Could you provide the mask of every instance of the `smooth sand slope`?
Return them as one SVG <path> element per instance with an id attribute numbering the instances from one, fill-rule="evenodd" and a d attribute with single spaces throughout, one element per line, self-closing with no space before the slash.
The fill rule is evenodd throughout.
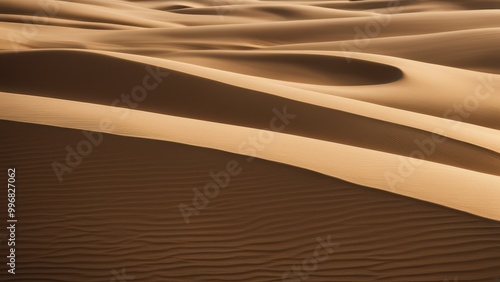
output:
<path id="1" fill-rule="evenodd" d="M 31 2 L 0 1 L 0 31 L 6 34 L 0 40 L 0 115 L 3 138 L 0 145 L 3 166 L 17 165 L 25 185 L 20 203 L 26 219 L 25 249 L 19 255 L 26 257 L 23 281 L 36 278 L 49 281 L 100 281 L 113 278 L 112 270 L 124 267 L 141 281 L 282 281 L 282 274 L 314 252 L 316 237 L 331 235 L 342 246 L 308 275 L 287 281 L 441 281 L 458 277 L 462 281 L 492 281 L 500 272 L 500 107 L 499 6 L 497 1 L 105 1 L 96 0 Z M 244 164 L 243 171 L 186 225 L 178 206 L 193 200 L 193 188 L 209 181 L 209 172 L 222 169 L 232 159 Z M 101 144 L 58 179 L 52 161 L 64 162 L 68 145 L 75 147 L 85 137 L 80 130 L 106 132 Z M 30 17 L 42 9 L 47 17 Z M 100 262 L 113 261 L 108 268 Z"/>
<path id="2" fill-rule="evenodd" d="M 75 146 L 82 140 L 83 132 L 76 130 L 2 121 L 0 127 L 6 134 L 0 151 L 6 162 L 20 168 L 18 205 L 23 219 L 18 232 L 23 241 L 18 256 L 23 259 L 23 267 L 12 281 L 110 281 L 114 276 L 110 271 L 126 268 L 126 274 L 135 276 L 136 281 L 281 281 L 281 275 L 311 256 L 318 244 L 315 238 L 331 236 L 331 242 L 340 244 L 327 260 L 320 263 L 306 281 L 442 281 L 460 276 L 460 281 L 492 281 L 498 273 L 500 242 L 500 227 L 498 223 L 444 207 L 344 182 L 318 173 L 257 159 L 248 162 L 244 156 L 168 142 L 108 135 L 104 135 L 101 144 L 60 184 L 49 165 L 53 161 L 63 161 L 66 156 L 65 145 Z M 191 223 L 186 225 L 178 209 L 179 203 L 192 204 L 193 188 L 201 188 L 212 179 L 208 173 L 223 170 L 229 161 L 237 161 L 243 170 L 197 215 L 190 217 Z"/>

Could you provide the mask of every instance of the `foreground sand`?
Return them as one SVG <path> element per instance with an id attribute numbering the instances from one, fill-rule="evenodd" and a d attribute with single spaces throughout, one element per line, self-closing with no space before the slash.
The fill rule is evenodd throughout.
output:
<path id="1" fill-rule="evenodd" d="M 5 137 L 1 143 L 2 167 L 17 165 L 26 184 L 20 204 L 27 222 L 22 230 L 30 233 L 19 257 L 25 256 L 25 279 L 95 281 L 110 280 L 110 270 L 124 267 L 141 281 L 279 281 L 280 276 L 315 250 L 315 237 L 331 235 L 341 246 L 308 277 L 307 281 L 441 281 L 459 276 L 460 281 L 492 281 L 500 272 L 500 142 L 500 56 L 496 47 L 500 41 L 500 12 L 496 1 L 302 1 L 291 2 L 267 1 L 114 1 L 81 0 L 76 3 L 62 1 L 10 3 L 2 0 L 1 30 L 7 35 L 0 40 L 3 71 L 0 77 L 0 120 Z M 210 180 L 209 173 L 223 169 L 232 159 L 243 165 L 243 173 L 231 179 L 231 184 L 186 224 L 178 205 L 192 202 L 194 187 L 202 187 Z M 75 166 L 58 176 L 53 162 L 65 163 L 66 146 L 74 146 L 86 138 L 80 130 L 104 131 L 103 140 Z M 43 8 L 48 15 L 46 25 L 31 25 L 22 19 Z M 49 266 L 58 263 L 59 272 Z M 100 262 L 113 260 L 109 267 Z"/>

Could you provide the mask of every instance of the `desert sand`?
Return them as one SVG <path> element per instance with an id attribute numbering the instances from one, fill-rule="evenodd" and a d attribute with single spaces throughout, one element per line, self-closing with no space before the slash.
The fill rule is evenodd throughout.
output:
<path id="1" fill-rule="evenodd" d="M 500 278 L 500 26 L 500 4 L 495 0 L 470 1 L 263 1 L 241 0 L 211 1 L 129 1 L 121 0 L 27 1 L 0 1 L 0 50 L 0 117 L 2 170 L 15 166 L 18 173 L 18 274 L 9 276 L 8 281 L 244 281 L 493 281 Z M 313 255 L 319 241 L 330 236 L 336 249 L 310 267 L 302 263 Z"/>

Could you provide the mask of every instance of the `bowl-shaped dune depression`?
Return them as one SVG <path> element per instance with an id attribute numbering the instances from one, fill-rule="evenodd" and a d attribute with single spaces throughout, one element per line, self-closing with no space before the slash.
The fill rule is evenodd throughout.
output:
<path id="1" fill-rule="evenodd" d="M 178 0 L 28 0 L 0 2 L 1 39 L 0 108 L 0 151 L 5 197 L 1 196 L 0 248 L 4 257 L 0 281 L 157 281 L 161 282 L 248 281 L 436 282 L 447 281 L 494 282 L 500 280 L 500 20 L 500 3 L 496 0 L 404 0 L 324 1 L 226 0 L 222 1 Z"/>

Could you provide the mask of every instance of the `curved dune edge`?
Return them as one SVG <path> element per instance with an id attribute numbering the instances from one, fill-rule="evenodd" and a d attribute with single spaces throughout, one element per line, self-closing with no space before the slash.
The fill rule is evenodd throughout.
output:
<path id="1" fill-rule="evenodd" d="M 462 121 L 451 120 L 443 117 L 430 115 L 413 111 L 348 98 L 341 95 L 326 95 L 320 92 L 293 87 L 277 83 L 273 80 L 260 77 L 256 79 L 252 76 L 221 70 L 174 61 L 129 54 L 104 51 L 90 51 L 80 50 L 78 51 L 96 53 L 157 66 L 221 82 L 232 85 L 310 104 L 351 113 L 366 117 L 385 121 L 431 132 L 439 128 L 442 135 L 451 138 L 462 141 L 495 151 L 500 153 L 500 143 L 496 141 L 496 136 L 500 135 L 500 130 Z M 421 80 L 427 86 L 434 83 L 439 91 L 450 87 L 446 85 L 441 87 L 443 76 L 435 78 L 436 68 L 446 69 L 446 79 L 453 79 L 453 90 L 465 97 L 474 93 L 466 92 L 462 89 L 472 85 L 473 89 L 479 85 L 478 80 L 479 74 L 474 72 L 384 56 L 360 53 L 356 55 L 357 59 L 398 66 L 403 62 L 408 64 L 404 70 L 406 76 Z M 500 102 L 500 95 L 496 95 L 500 84 L 500 76 L 490 75 L 495 84 L 492 101 L 483 105 L 490 114 L 497 114 L 496 101 Z M 400 93 L 403 86 L 413 88 L 422 87 L 415 81 L 408 81 L 407 77 L 400 80 L 403 85 L 396 85 L 392 88 L 382 85 L 384 93 Z M 329 54 L 341 56 L 342 52 L 320 52 L 312 51 L 307 54 Z M 374 93 L 382 90 L 372 85 L 370 87 Z M 448 108 L 459 100 L 451 100 L 448 104 Z M 336 91 L 342 93 L 342 88 Z M 426 95 L 431 98 L 432 93 Z"/>
<path id="2" fill-rule="evenodd" d="M 427 160 L 466 169 L 500 176 L 500 155 L 496 152 L 474 144 L 474 138 L 481 140 L 495 140 L 495 134 L 481 135 L 484 130 L 476 127 L 478 134 L 462 134 L 466 142 L 448 138 L 446 142 L 438 146 L 439 141 L 427 143 L 435 133 L 447 134 L 444 129 L 438 127 L 425 130 L 418 129 L 411 125 L 416 117 L 409 116 L 406 123 L 411 126 L 403 126 L 398 123 L 399 112 L 386 111 L 393 114 L 391 121 L 366 117 L 351 113 L 356 105 L 342 104 L 337 105 L 340 110 L 333 109 L 282 97 L 273 93 L 280 93 L 274 89 L 269 92 L 273 85 L 268 81 L 262 83 L 262 77 L 252 76 L 254 84 L 259 86 L 260 91 L 252 90 L 249 85 L 236 86 L 231 84 L 250 80 L 248 76 L 233 76 L 229 79 L 221 81 L 206 79 L 203 73 L 197 76 L 190 73 L 201 70 L 195 66 L 187 64 L 182 72 L 166 67 L 164 71 L 170 73 L 165 82 L 149 92 L 147 101 L 141 102 L 139 110 L 259 129 L 269 127 L 269 117 L 273 108 L 280 109 L 286 105 L 289 112 L 297 115 L 298 119 L 285 129 L 285 133 L 405 156 L 415 154 L 416 149 L 424 153 Z M 89 52 L 46 50 L 48 51 L 22 52 L 14 56 L 10 53 L 0 53 L 0 58 L 11 71 L 0 79 L 2 86 L 0 91 L 106 105 L 117 98 L 120 92 L 127 92 L 138 85 L 133 83 L 144 79 L 144 72 L 152 67 L 147 64 Z M 377 107 L 366 106 L 366 112 L 378 113 Z M 308 92 L 295 92 L 296 96 L 311 96 Z M 30 83 L 25 82 L 25 77 L 32 77 Z M 30 64 L 34 66 L 30 68 L 19 67 Z M 428 140 L 423 142 L 429 145 L 422 146 L 421 140 Z M 437 121 L 430 126 L 437 126 Z M 479 110 L 478 115 L 484 114 Z"/>
<path id="3" fill-rule="evenodd" d="M 172 60 L 184 61 L 196 65 L 219 68 L 227 71 L 286 82 L 290 82 L 319 85 L 344 86 L 374 85 L 391 83 L 400 80 L 403 76 L 401 69 L 391 65 L 365 60 L 352 59 L 348 61 L 345 57 L 332 55 L 322 54 L 275 52 L 234 52 L 182 52 L 172 55 Z"/>
<path id="4" fill-rule="evenodd" d="M 451 120 L 441 117 L 349 98 L 343 96 L 343 89 L 336 89 L 336 95 L 331 95 L 278 83 L 274 80 L 237 73 L 200 66 L 182 62 L 114 52 L 61 49 L 52 49 L 48 51 L 65 51 L 70 52 L 99 54 L 116 58 L 160 67 L 212 80 L 239 87 L 293 100 L 388 122 L 431 132 L 439 131 L 441 135 L 491 150 L 500 153 L 500 143 L 496 141 L 496 137 L 500 134 L 500 130 L 462 121 Z M 404 63 L 408 64 L 404 67 L 405 77 L 392 86 L 386 84 L 380 89 L 375 85 L 359 90 L 354 89 L 354 93 L 362 94 L 368 91 L 374 93 L 380 92 L 398 96 L 402 89 L 417 89 L 422 87 L 420 81 L 425 87 L 420 91 L 429 91 L 425 88 L 433 84 L 437 89 L 430 88 L 434 91 L 442 91 L 446 89 L 455 96 L 446 98 L 446 106 L 441 113 L 468 95 L 472 94 L 475 87 L 480 86 L 478 79 L 479 74 L 474 72 L 410 61 L 402 59 L 369 54 L 357 54 L 357 59 L 398 66 Z M 494 92 L 488 103 L 482 103 L 477 112 L 488 114 L 494 120 L 500 109 L 495 101 L 500 101 L 497 88 L 494 84 Z M 444 72 L 437 78 L 435 77 L 436 69 L 444 69 L 446 73 L 446 79 L 454 79 L 452 88 L 447 85 L 441 86 Z M 341 52 L 316 52 L 312 51 L 306 53 L 315 54 L 342 55 Z M 495 82 L 500 80 L 500 76 L 490 75 Z M 428 93 L 425 98 L 431 99 L 434 94 Z M 384 99 L 391 102 L 392 96 Z M 26 52 L 47 52 L 45 51 L 22 51 Z M 463 88 L 472 89 L 464 92 Z"/>
<path id="5" fill-rule="evenodd" d="M 500 70 L 498 63 L 498 55 L 495 48 L 500 40 L 499 29 L 498 27 L 447 31 L 434 33 L 404 36 L 400 36 L 377 38 L 373 38 L 369 45 L 364 48 L 365 53 L 379 54 L 397 57 L 446 66 L 484 72 L 489 72 L 499 74 Z M 346 40 L 292 44 L 267 47 L 267 50 L 306 50 L 343 51 L 342 46 L 352 46 L 356 43 L 354 39 Z M 462 44 L 455 44 L 458 40 Z M 419 46 L 418 49 L 411 47 Z"/>
<path id="6" fill-rule="evenodd" d="M 246 164 L 245 156 L 171 142 L 104 134 L 102 141 L 88 157 L 59 183 L 49 162 L 65 160 L 67 145 L 74 147 L 83 136 L 81 130 L 0 120 L 0 129 L 8 143 L 0 147 L 0 151 L 5 163 L 14 164 L 22 170 L 22 193 L 19 204 L 23 208 L 23 221 L 18 232 L 23 235 L 23 281 L 110 281 L 110 269 L 120 269 L 127 264 L 127 273 L 137 276 L 135 280 L 156 282 L 175 281 L 278 281 L 282 274 L 314 249 L 314 238 L 330 234 L 334 240 L 342 245 L 329 260 L 324 261 L 309 281 L 337 282 L 370 281 L 398 282 L 407 281 L 432 282 L 443 281 L 453 274 L 460 277 L 460 281 L 489 282 L 497 275 L 500 262 L 500 226 L 498 222 L 427 202 L 353 184 L 315 172 L 275 162 L 258 159 Z M 210 179 L 208 172 L 223 169 L 229 159 L 241 164 L 242 171 L 197 215 L 191 217 L 191 224 L 186 224 L 178 208 L 179 203 L 192 203 L 194 187 L 203 187 Z M 94 262 L 81 265 L 86 257 L 94 258 Z"/>
<path id="7" fill-rule="evenodd" d="M 64 100 L 6 93 L 0 93 L 0 98 L 3 102 L 0 106 L 0 119 L 14 121 L 77 129 L 99 131 L 119 135 L 167 141 L 220 150 L 247 156 L 239 147 L 248 137 L 255 136 L 262 132 L 272 135 L 272 141 L 267 144 L 265 149 L 257 152 L 256 157 L 307 169 L 365 186 L 379 189 L 445 206 L 494 220 L 500 220 L 500 211 L 497 206 L 500 196 L 500 177 L 462 169 L 441 164 L 424 161 L 415 168 L 415 172 L 394 188 L 385 180 L 385 173 L 390 172 L 396 173 L 401 159 L 395 155 L 361 148 L 297 136 L 243 127 L 131 110 L 129 117 L 125 120 L 118 119 L 111 111 L 112 107 Z M 113 121 L 115 127 L 112 133 L 100 129 L 99 122 L 106 117 Z"/>

